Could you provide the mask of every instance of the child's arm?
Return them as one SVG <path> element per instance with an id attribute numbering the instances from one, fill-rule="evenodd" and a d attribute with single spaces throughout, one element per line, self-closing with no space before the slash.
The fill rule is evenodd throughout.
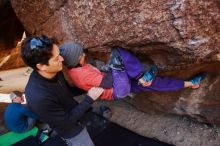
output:
<path id="1" fill-rule="evenodd" d="M 113 79 L 112 74 L 113 73 L 109 72 L 104 75 L 100 84 L 99 87 L 106 88 L 107 89 L 108 88 L 112 88 L 113 86 Z"/>
<path id="2" fill-rule="evenodd" d="M 91 65 L 90 66 L 89 64 L 82 67 L 77 68 L 69 70 L 68 73 L 69 76 L 72 82 L 78 87 L 87 91 L 89 89 L 92 87 L 102 87 L 107 89 L 112 87 L 112 77 L 111 72 L 106 74 L 101 73 L 99 70 Z"/>
<path id="3" fill-rule="evenodd" d="M 34 119 L 38 119 L 38 116 L 29 110 L 28 107 L 22 105 L 21 108 L 22 106 L 22 113 L 25 115 Z"/>

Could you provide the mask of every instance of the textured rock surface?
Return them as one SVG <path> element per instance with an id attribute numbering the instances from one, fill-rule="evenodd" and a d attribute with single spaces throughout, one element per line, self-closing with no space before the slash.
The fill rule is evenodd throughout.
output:
<path id="1" fill-rule="evenodd" d="M 4 50 L 0 50 L 0 71 L 5 70 L 16 68 L 20 67 L 25 66 L 25 65 L 22 60 L 20 56 L 20 48 L 19 46 L 14 48 Z"/>
<path id="2" fill-rule="evenodd" d="M 17 42 L 21 39 L 24 29 L 22 25 L 16 16 L 12 7 L 9 0 L 1 0 L 0 3 L 0 20 L 1 18 L 0 27 L 0 70 L 2 70 L 14 68 L 22 66 L 25 66 L 19 57 L 19 50 L 20 49 L 16 48 Z"/>
<path id="3" fill-rule="evenodd" d="M 193 59 L 200 58 L 204 58 L 218 51 L 220 37 L 219 33 L 220 27 L 219 2 L 215 0 L 206 1 L 204 0 L 167 0 L 153 0 L 146 0 L 134 1 L 130 0 L 124 1 L 113 0 L 109 1 L 102 0 L 92 1 L 74 1 L 62 0 L 54 1 L 48 0 L 43 2 L 35 0 L 33 1 L 11 0 L 13 8 L 26 29 L 32 34 L 45 34 L 51 36 L 55 36 L 61 41 L 68 39 L 76 40 L 82 43 L 87 48 L 95 48 L 100 50 L 100 48 L 117 44 L 122 46 L 131 47 L 139 49 L 141 46 L 147 51 L 152 51 L 148 48 L 143 47 L 145 46 L 149 46 L 149 44 L 162 46 L 157 49 L 177 55 L 184 55 L 180 58 L 188 58 Z"/>
<path id="4" fill-rule="evenodd" d="M 203 121 L 220 124 L 220 115 L 218 114 L 220 110 L 219 90 L 220 80 L 219 76 L 220 31 L 220 2 L 217 0 L 142 0 L 137 1 L 131 0 L 122 1 L 116 0 L 103 0 L 89 1 L 79 0 L 75 1 L 67 0 L 47 0 L 43 1 L 31 0 L 11 0 L 12 5 L 18 17 L 27 31 L 31 34 L 39 35 L 44 34 L 50 36 L 56 36 L 60 42 L 71 39 L 79 42 L 92 53 L 97 52 L 107 52 L 111 46 L 116 45 L 122 46 L 132 50 L 143 60 L 150 58 L 159 66 L 161 75 L 173 75 L 185 79 L 201 71 L 206 70 L 210 73 L 203 83 L 200 89 L 196 90 L 187 89 L 179 92 L 165 93 L 148 93 L 139 97 L 134 99 L 133 104 L 144 111 L 155 110 L 171 113 L 189 115 Z M 93 56 L 97 58 L 102 59 L 104 55 Z"/>
<path id="5" fill-rule="evenodd" d="M 219 85 L 220 85 L 219 70 L 214 69 L 220 65 L 220 62 L 215 64 L 210 64 L 200 65 L 200 69 L 209 71 L 209 75 L 202 83 L 199 89 L 183 89 L 182 91 L 170 92 L 152 92 L 142 93 L 135 96 L 137 97 L 133 99 L 131 103 L 135 105 L 137 108 L 146 112 L 153 112 L 151 113 L 160 112 L 171 113 L 183 115 L 189 115 L 193 117 L 202 122 L 206 122 L 211 123 L 220 124 L 219 114 L 220 110 Z M 179 70 L 179 71 L 164 75 L 175 75 L 181 77 L 186 80 L 186 77 L 189 72 L 188 70 Z M 193 71 L 197 72 L 194 68 Z"/>

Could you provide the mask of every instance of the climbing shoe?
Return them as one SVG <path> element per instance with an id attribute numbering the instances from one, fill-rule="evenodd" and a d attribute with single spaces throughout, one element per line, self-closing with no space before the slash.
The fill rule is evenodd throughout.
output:
<path id="1" fill-rule="evenodd" d="M 156 76 L 158 69 L 156 65 L 152 65 L 152 66 L 149 71 L 144 74 L 142 78 L 143 78 L 143 80 L 147 82 L 153 80 L 154 77 Z"/>
<path id="2" fill-rule="evenodd" d="M 124 67 L 123 62 L 120 55 L 118 48 L 112 48 L 111 50 L 110 59 L 107 63 L 106 65 L 101 66 L 100 70 L 104 72 L 108 72 L 112 70 L 111 69 L 119 70 L 120 71 L 124 71 Z"/>

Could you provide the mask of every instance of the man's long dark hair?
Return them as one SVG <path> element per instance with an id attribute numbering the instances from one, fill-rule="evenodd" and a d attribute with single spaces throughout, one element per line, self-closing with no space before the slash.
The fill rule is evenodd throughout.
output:
<path id="1" fill-rule="evenodd" d="M 31 67 L 35 70 L 37 70 L 37 69 L 36 65 L 40 63 L 40 64 L 44 64 L 48 65 L 48 62 L 49 60 L 52 56 L 53 44 L 57 44 L 57 42 L 55 38 L 49 38 L 45 36 L 40 36 L 42 37 L 28 37 L 22 42 L 21 49 L 21 56 L 25 64 Z M 40 45 L 31 46 L 33 41 L 40 42 Z"/>

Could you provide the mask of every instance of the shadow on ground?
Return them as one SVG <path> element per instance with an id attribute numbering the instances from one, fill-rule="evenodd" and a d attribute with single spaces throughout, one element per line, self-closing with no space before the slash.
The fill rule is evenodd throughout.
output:
<path id="1" fill-rule="evenodd" d="M 145 137 L 139 135 L 110 121 L 94 113 L 90 112 L 86 115 L 86 117 L 85 118 L 87 122 L 87 128 L 96 146 L 104 146 L 102 145 L 109 146 L 171 146 L 171 145 L 158 141 L 158 140 Z"/>

